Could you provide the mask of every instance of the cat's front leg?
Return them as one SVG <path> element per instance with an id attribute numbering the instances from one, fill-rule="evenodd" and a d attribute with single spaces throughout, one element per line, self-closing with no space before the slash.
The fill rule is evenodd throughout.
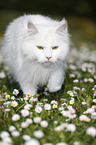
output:
<path id="1" fill-rule="evenodd" d="M 49 91 L 51 92 L 55 92 L 60 90 L 64 81 L 64 72 L 61 71 L 63 70 L 59 70 L 51 74 L 51 77 L 49 78 L 48 85 L 47 86 Z"/>
<path id="2" fill-rule="evenodd" d="M 20 83 L 21 89 L 22 89 L 24 94 L 30 93 L 31 95 L 32 96 L 36 94 L 37 92 L 37 87 L 34 86 L 30 83 Z"/>

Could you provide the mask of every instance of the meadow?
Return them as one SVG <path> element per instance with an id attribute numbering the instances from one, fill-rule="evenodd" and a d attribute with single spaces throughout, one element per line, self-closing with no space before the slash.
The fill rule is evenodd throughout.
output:
<path id="1" fill-rule="evenodd" d="M 40 88 L 38 92 L 34 97 L 29 94 L 25 95 L 24 96 L 17 83 L 12 80 L 7 67 L 3 62 L 2 54 L 0 57 L 0 145 L 96 145 L 96 49 L 94 45 L 87 43 L 82 42 L 80 45 L 72 46 L 69 54 L 66 69 L 66 74 L 64 83 L 61 90 L 55 93 L 49 93 L 48 88 L 47 90 L 46 86 Z M 73 36 L 76 40 L 80 37 L 76 38 Z M 2 36 L 1 39 L 2 42 Z M 91 32 L 93 35 L 92 31 Z"/>

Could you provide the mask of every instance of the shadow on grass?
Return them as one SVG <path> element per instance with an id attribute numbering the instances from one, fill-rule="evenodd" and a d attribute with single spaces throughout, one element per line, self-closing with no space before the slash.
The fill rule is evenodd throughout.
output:
<path id="1" fill-rule="evenodd" d="M 58 92 L 50 93 L 48 90 L 47 93 L 49 95 L 45 95 L 44 92 L 44 88 L 47 86 L 39 87 L 38 88 L 38 92 L 36 92 L 40 95 L 38 99 L 39 99 L 39 101 L 45 98 L 49 100 L 48 101 L 54 100 L 58 100 L 63 97 L 64 97 L 66 93 L 65 89 L 66 90 L 70 88 L 70 85 L 72 80 L 67 79 L 69 78 L 69 74 L 67 72 L 66 75 L 64 83 L 62 86 L 61 90 L 57 91 Z M 13 95 L 13 90 L 16 89 L 19 91 L 18 97 L 23 97 L 23 93 L 18 82 L 15 81 L 11 75 L 7 75 L 5 79 L 4 78 L 3 86 L 6 86 L 6 90 L 8 94 L 9 93 L 11 95 Z M 4 92 L 4 87 L 3 90 Z"/>

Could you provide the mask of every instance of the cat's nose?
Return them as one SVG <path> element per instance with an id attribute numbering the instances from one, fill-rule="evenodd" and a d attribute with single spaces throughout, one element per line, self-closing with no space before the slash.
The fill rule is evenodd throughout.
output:
<path id="1" fill-rule="evenodd" d="M 46 57 L 48 60 L 52 58 L 50 57 Z"/>

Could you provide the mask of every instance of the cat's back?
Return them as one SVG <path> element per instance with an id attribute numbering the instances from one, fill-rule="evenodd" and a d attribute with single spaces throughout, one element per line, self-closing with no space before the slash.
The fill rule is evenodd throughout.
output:
<path id="1" fill-rule="evenodd" d="M 37 14 L 35 15 L 27 15 L 21 16 L 18 18 L 17 18 L 10 23 L 7 28 L 5 33 L 5 37 L 10 39 L 12 38 L 13 40 L 14 36 L 17 36 L 17 38 L 22 37 L 23 37 L 26 32 L 28 28 L 27 25 L 28 27 L 28 22 L 30 22 L 34 24 L 37 28 L 41 28 L 42 27 L 47 29 L 49 27 L 54 27 L 54 25 L 59 25 L 57 24 L 61 23 L 56 20 L 54 20 L 46 16 L 42 16 L 42 15 Z"/>
<path id="2" fill-rule="evenodd" d="M 38 15 L 26 15 L 22 17 L 22 18 L 26 19 L 27 22 L 28 20 L 31 21 L 36 25 L 48 25 L 49 24 L 50 25 L 56 23 L 56 20 L 54 20 L 46 16 Z"/>
<path id="3" fill-rule="evenodd" d="M 45 26 L 43 25 L 48 25 L 52 26 L 50 25 L 58 24 L 58 21 L 52 19 L 46 16 L 43 16 L 38 14 L 36 15 L 29 15 L 19 16 L 21 17 L 14 19 L 16 20 L 12 20 L 14 21 L 10 23 L 8 27 L 8 28 L 12 27 L 10 28 L 15 27 L 17 27 L 18 30 L 19 26 L 20 26 L 22 30 L 21 24 L 23 26 L 27 26 L 25 25 L 29 22 L 31 22 L 35 25 L 39 25 L 38 26 L 40 25 Z"/>
<path id="4" fill-rule="evenodd" d="M 57 21 L 50 18 L 46 16 L 42 16 L 42 15 L 37 14 L 35 15 L 25 15 L 18 18 L 16 19 L 21 20 L 19 19 L 29 22 L 27 21 L 31 21 L 36 25 L 48 25 L 49 23 L 49 25 L 57 23 Z"/>

